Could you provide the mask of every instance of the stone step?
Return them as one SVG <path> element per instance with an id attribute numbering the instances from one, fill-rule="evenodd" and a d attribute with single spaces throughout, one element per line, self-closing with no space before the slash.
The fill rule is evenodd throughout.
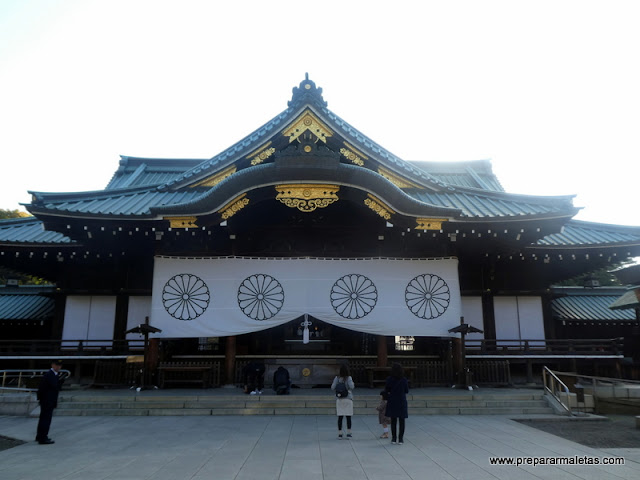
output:
<path id="1" fill-rule="evenodd" d="M 62 393 L 59 398 L 59 403 L 76 401 L 87 402 L 106 403 L 116 401 L 122 402 L 129 401 L 141 402 L 174 401 L 182 402 L 189 401 L 199 401 L 226 402 L 234 400 L 242 402 L 254 402 L 267 401 L 275 403 L 287 403 L 294 399 L 298 401 L 335 401 L 335 397 L 331 394 L 325 395 L 307 395 L 301 394 L 277 396 L 273 395 L 248 395 L 240 394 L 218 395 L 191 395 L 187 396 L 171 395 L 152 395 L 148 396 L 132 394 L 131 396 L 109 395 L 95 395 Z M 544 394 L 519 394 L 475 394 L 467 396 L 457 395 L 407 395 L 407 400 L 416 402 L 437 401 L 512 401 L 543 400 Z M 367 394 L 360 396 L 356 395 L 354 401 L 373 403 L 379 402 L 379 396 Z"/>
<path id="2" fill-rule="evenodd" d="M 78 405 L 73 408 L 57 408 L 56 415 L 78 415 L 82 416 L 95 415 L 115 415 L 122 416 L 133 415 L 152 416 L 175 415 L 335 415 L 335 406 L 322 407 L 271 405 L 233 406 L 229 405 L 212 408 L 205 408 L 192 403 L 188 408 L 154 404 L 133 406 L 114 403 L 112 404 L 88 404 Z M 448 406 L 450 407 L 431 407 L 409 408 L 409 415 L 483 415 L 550 414 L 554 412 L 547 406 L 471 407 Z M 354 415 L 377 415 L 372 408 L 354 407 Z"/>
<path id="3" fill-rule="evenodd" d="M 434 401 L 429 401 L 419 404 L 415 402 L 409 403 L 409 407 L 432 407 L 436 408 L 443 407 L 458 407 L 462 408 L 469 407 L 474 407 L 478 408 L 485 407 L 543 407 L 547 405 L 546 400 L 529 400 L 517 401 L 513 400 L 505 401 L 479 401 L 442 401 L 438 400 Z"/>
<path id="4" fill-rule="evenodd" d="M 195 415 L 335 415 L 335 397 L 328 395 L 310 395 L 298 394 L 287 396 L 261 395 L 249 396 L 243 394 L 215 395 L 122 395 L 107 395 L 67 394 L 61 396 L 56 414 L 70 416 L 159 416 L 174 415 L 178 416 Z M 409 415 L 490 415 L 549 414 L 554 413 L 540 394 L 535 393 L 519 394 L 475 394 L 469 395 L 408 395 Z M 377 415 L 375 409 L 379 404 L 379 396 L 368 394 L 354 399 L 354 415 Z"/>
<path id="5" fill-rule="evenodd" d="M 195 401 L 186 397 L 179 401 L 167 401 L 163 398 L 156 398 L 151 401 L 125 400 L 127 399 L 97 402 L 93 402 L 86 399 L 82 401 L 78 400 L 74 401 L 59 402 L 58 409 L 85 408 L 95 409 L 106 408 L 222 408 L 233 405 L 239 408 L 275 408 L 293 406 L 312 408 L 335 408 L 335 400 L 304 400 L 293 398 L 285 402 L 266 399 L 259 401 L 244 401 L 244 399 L 228 399 Z M 541 407 L 546 406 L 546 401 L 542 400 L 508 401 L 469 401 L 465 400 L 455 401 L 434 400 L 420 401 L 408 401 L 409 408 L 435 408 L 452 407 L 463 408 L 468 407 L 472 408 L 493 407 Z M 357 401 L 353 402 L 355 408 L 374 408 L 378 406 L 378 401 Z"/>
<path id="6" fill-rule="evenodd" d="M 503 408 L 495 407 L 493 408 L 460 408 L 460 414 L 477 415 L 485 415 L 489 414 L 504 415 L 531 414 L 550 414 L 554 411 L 549 407 L 535 407 L 525 408 L 505 407 Z"/>
<path id="7" fill-rule="evenodd" d="M 262 409 L 240 408 L 194 409 L 155 408 L 151 409 L 79 409 L 57 410 L 55 415 L 64 416 L 198 416 L 221 415 L 324 415 L 331 416 L 336 414 L 334 409 L 292 407 L 288 408 L 268 408 Z M 460 408 L 424 408 L 409 410 L 409 416 L 418 415 L 516 415 L 539 414 L 553 414 L 552 410 L 548 408 Z M 372 415 L 369 409 L 361 411 L 354 409 L 354 415 L 361 416 Z"/>

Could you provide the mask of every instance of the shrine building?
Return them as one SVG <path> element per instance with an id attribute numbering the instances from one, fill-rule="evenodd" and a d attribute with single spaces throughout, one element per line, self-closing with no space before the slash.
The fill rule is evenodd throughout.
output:
<path id="1" fill-rule="evenodd" d="M 127 331 L 146 322 L 162 331 L 152 334 L 150 360 L 156 366 L 165 362 L 207 362 L 216 367 L 212 384 L 238 383 L 241 367 L 253 359 L 263 359 L 270 368 L 285 363 L 298 384 L 322 384 L 338 363 L 348 362 L 357 381 L 365 382 L 367 368 L 398 360 L 413 371 L 415 385 L 448 384 L 455 369 L 459 335 L 449 331 L 463 322 L 482 331 L 466 336 L 466 353 L 481 382 L 482 372 L 516 374 L 526 365 L 528 376 L 553 356 L 592 368 L 594 360 L 612 372 L 623 354 L 615 341 L 639 325 L 634 312 L 588 334 L 570 314 L 571 292 L 551 287 L 564 280 L 640 256 L 640 228 L 573 220 L 578 211 L 571 196 L 541 196 L 506 193 L 488 161 L 434 162 L 400 159 L 329 110 L 321 89 L 307 77 L 294 90 L 285 110 L 229 148 L 208 159 L 171 159 L 124 157 L 103 191 L 31 192 L 31 202 L 25 206 L 33 217 L 0 221 L 0 267 L 49 280 L 54 287 L 27 291 L 16 285 L 0 295 L 25 295 L 25 311 L 15 318 L 0 344 L 0 361 L 6 368 L 33 365 L 55 355 L 69 355 L 84 375 L 92 376 L 96 361 L 124 364 L 129 356 L 140 353 L 141 336 Z M 571 344 L 585 357 L 559 356 L 554 346 Z M 595 289 L 578 302 L 584 308 L 598 294 Z"/>

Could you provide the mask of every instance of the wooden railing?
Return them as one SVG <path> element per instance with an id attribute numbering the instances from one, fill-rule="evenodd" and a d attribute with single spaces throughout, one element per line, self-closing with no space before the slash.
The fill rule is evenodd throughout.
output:
<path id="1" fill-rule="evenodd" d="M 623 349 L 623 338 L 605 339 L 563 339 L 559 340 L 539 339 L 505 339 L 501 340 L 481 339 L 472 339 L 466 338 L 466 355 L 495 355 L 508 357 L 515 355 L 556 355 L 585 356 L 622 355 Z M 128 355 L 141 354 L 143 350 L 143 341 L 139 339 L 127 339 L 123 340 L 0 340 L 0 356 L 54 356 L 77 355 L 83 356 L 106 355 Z M 408 361 L 412 356 L 407 356 Z"/>
<path id="2" fill-rule="evenodd" d="M 523 340 L 512 340 L 470 339 L 466 338 L 466 355 L 497 355 L 501 356 L 526 355 L 538 355 L 591 356 L 622 355 L 623 349 L 623 338 L 603 339 L 568 339 L 552 340 L 548 339 L 538 340 L 529 339 Z"/>
<path id="3" fill-rule="evenodd" d="M 470 360 L 465 363 L 472 375 L 471 379 L 473 384 L 480 384 L 496 386 L 510 386 L 512 383 L 511 379 L 509 361 L 507 360 Z"/>
<path id="4" fill-rule="evenodd" d="M 0 356 L 58 356 L 62 357 L 71 355 L 90 356 L 97 356 L 104 355 L 108 356 L 121 355 L 129 355 L 140 354 L 143 350 L 143 341 L 136 339 L 128 340 L 0 340 Z"/>
<path id="5" fill-rule="evenodd" d="M 220 385 L 220 362 L 163 362 L 158 367 L 158 387 L 163 388 L 168 384 L 194 384 L 206 388 Z"/>
<path id="6" fill-rule="evenodd" d="M 130 387 L 142 385 L 142 375 L 144 366 L 143 362 L 126 362 L 122 360 L 97 360 L 95 363 L 93 380 L 91 385 L 95 387 L 103 387 L 126 386 Z"/>

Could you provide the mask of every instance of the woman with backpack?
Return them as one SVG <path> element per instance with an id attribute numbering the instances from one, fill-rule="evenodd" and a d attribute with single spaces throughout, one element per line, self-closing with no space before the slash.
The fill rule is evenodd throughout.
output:
<path id="1" fill-rule="evenodd" d="M 338 438 L 343 439 L 343 417 L 346 416 L 347 428 L 346 438 L 352 438 L 351 432 L 353 411 L 353 398 L 352 391 L 355 387 L 353 380 L 346 365 L 341 365 L 339 375 L 335 377 L 330 388 L 336 393 L 336 413 L 338 417 Z"/>
<path id="2" fill-rule="evenodd" d="M 398 363 L 394 363 L 391 368 L 391 374 L 386 380 L 385 389 L 388 394 L 387 405 L 385 415 L 391 418 L 391 427 L 392 439 L 391 443 L 402 445 L 405 428 L 405 419 L 408 418 L 408 407 L 406 395 L 409 392 L 407 379 L 404 376 L 402 366 Z M 396 428 L 399 422 L 399 429 L 398 436 Z"/>

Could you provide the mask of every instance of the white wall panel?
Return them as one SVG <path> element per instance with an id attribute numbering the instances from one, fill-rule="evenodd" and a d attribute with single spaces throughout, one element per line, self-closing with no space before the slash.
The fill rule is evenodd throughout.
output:
<path id="1" fill-rule="evenodd" d="M 65 316 L 63 328 L 63 340 L 95 340 L 112 339 L 113 335 L 115 318 L 116 296 L 69 296 L 66 300 Z M 92 345 L 98 345 L 98 343 L 92 343 Z"/>
<path id="2" fill-rule="evenodd" d="M 462 296 L 461 301 L 462 315 L 466 323 L 479 329 L 484 331 L 482 304 L 482 297 L 474 297 Z M 484 334 L 480 333 L 473 333 L 466 336 L 466 339 L 484 339 Z"/>
<path id="3" fill-rule="evenodd" d="M 513 296 L 503 296 L 499 297 L 494 297 L 494 307 L 496 330 L 496 340 L 509 339 L 520 339 L 520 333 L 518 317 L 517 297 Z"/>
<path id="4" fill-rule="evenodd" d="M 95 339 L 113 339 L 116 305 L 116 296 L 93 296 L 91 299 L 91 307 L 89 319 L 88 339 L 92 340 Z"/>
<path id="5" fill-rule="evenodd" d="M 526 297 L 518 296 L 518 306 L 521 337 L 523 339 L 545 339 L 543 316 L 542 303 L 541 297 Z M 532 344 L 541 344 L 539 342 Z"/>
<path id="6" fill-rule="evenodd" d="M 66 303 L 62 339 L 87 339 L 89 318 L 90 312 L 91 297 L 85 296 L 67 296 Z"/>
<path id="7" fill-rule="evenodd" d="M 544 327 L 541 297 L 507 296 L 503 297 L 494 297 L 494 304 L 496 328 L 496 336 L 497 340 L 506 339 L 544 339 Z"/>

